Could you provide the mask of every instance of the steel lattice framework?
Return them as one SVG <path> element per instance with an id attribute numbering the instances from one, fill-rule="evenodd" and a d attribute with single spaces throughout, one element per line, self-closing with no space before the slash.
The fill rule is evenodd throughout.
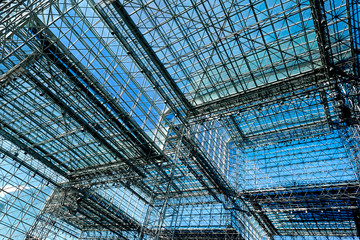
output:
<path id="1" fill-rule="evenodd" d="M 360 57 L 360 2 L 356 0 L 170 0 L 149 1 L 137 0 L 0 0 L 0 239 L 91 239 L 104 240 L 127 239 L 254 239 L 360 239 L 360 103 Z"/>

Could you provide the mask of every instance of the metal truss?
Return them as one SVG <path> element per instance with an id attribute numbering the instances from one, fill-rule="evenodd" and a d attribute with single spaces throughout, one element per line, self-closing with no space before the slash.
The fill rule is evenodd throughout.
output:
<path id="1" fill-rule="evenodd" d="M 224 1 L 62 0 L 0 1 L 0 239 L 91 239 L 95 240 L 138 239 L 356 239 L 360 238 L 359 151 L 360 4 L 355 0 L 258 0 Z"/>

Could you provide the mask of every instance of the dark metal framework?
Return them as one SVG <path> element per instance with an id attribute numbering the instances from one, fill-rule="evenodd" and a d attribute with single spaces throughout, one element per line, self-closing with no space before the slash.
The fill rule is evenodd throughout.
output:
<path id="1" fill-rule="evenodd" d="M 190 1 L 54 0 L 0 1 L 0 239 L 218 239 L 360 239 L 359 156 L 360 120 L 359 89 L 360 65 L 360 3 L 356 0 L 298 0 Z"/>

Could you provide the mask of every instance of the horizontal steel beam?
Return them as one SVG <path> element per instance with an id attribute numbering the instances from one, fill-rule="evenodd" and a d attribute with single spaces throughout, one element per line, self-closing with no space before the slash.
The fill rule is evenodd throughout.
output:
<path id="1" fill-rule="evenodd" d="M 304 93 L 311 90 L 305 90 L 308 88 L 312 88 L 319 90 L 320 84 L 328 82 L 324 74 L 323 69 L 317 69 L 280 81 L 278 81 L 267 84 L 245 91 L 224 97 L 195 106 L 196 114 L 189 116 L 189 120 L 193 122 L 195 121 L 204 120 L 211 118 L 217 118 L 224 113 L 227 115 L 234 114 L 242 108 L 247 108 L 250 106 L 264 105 L 268 101 L 279 101 L 290 95 L 295 95 L 297 91 Z"/>
<path id="2" fill-rule="evenodd" d="M 29 154 L 34 158 L 38 160 L 51 169 L 66 178 L 68 178 L 68 174 L 62 169 L 49 160 L 33 149 L 28 147 L 26 144 L 21 141 L 18 135 L 16 137 L 4 130 L 6 128 L 12 130 L 12 128 L 6 124 L 0 122 L 2 126 L 1 128 L 0 126 L 0 135 L 1 135 L 6 139 L 24 151 Z"/>
<path id="3" fill-rule="evenodd" d="M 37 169 L 29 164 L 27 162 L 20 158 L 16 155 L 1 147 L 0 148 L 0 153 L 4 154 L 26 168 L 47 181 L 57 187 L 60 187 L 60 184 L 56 182 L 50 177 L 41 172 Z"/>
<path id="4" fill-rule="evenodd" d="M 310 185 L 306 185 L 290 187 L 279 187 L 271 189 L 255 190 L 251 190 L 240 193 L 240 196 L 243 196 L 245 198 L 254 197 L 260 200 L 265 199 L 271 198 L 273 202 L 277 198 L 283 198 L 293 197 L 304 195 L 304 197 L 308 193 L 316 194 L 327 193 L 334 196 L 339 196 L 343 195 L 349 197 L 349 195 L 360 195 L 360 187 L 359 182 L 355 181 L 353 182 L 347 182 L 330 184 Z"/>

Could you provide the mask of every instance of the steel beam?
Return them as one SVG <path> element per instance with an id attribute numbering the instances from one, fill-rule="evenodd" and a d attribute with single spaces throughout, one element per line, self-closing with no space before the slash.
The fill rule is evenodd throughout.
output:
<path id="1" fill-rule="evenodd" d="M 243 142 L 247 142 L 248 140 L 246 135 L 245 137 L 245 135 L 238 124 L 236 122 L 234 118 L 234 116 L 229 116 L 231 124 L 235 127 L 236 131 L 241 138 L 241 139 Z"/>
<path id="2" fill-rule="evenodd" d="M 157 170 L 161 172 L 166 179 L 171 179 L 168 175 L 157 163 L 154 158 L 163 159 L 163 161 L 169 161 L 167 156 L 156 146 L 136 123 L 129 117 L 127 113 L 114 103 L 112 99 L 104 92 L 96 81 L 92 80 L 90 76 L 86 76 L 77 69 L 80 65 L 76 67 L 67 59 L 71 58 L 71 54 L 65 55 L 62 50 L 58 48 L 41 34 L 38 37 L 44 46 L 44 52 L 48 58 L 50 58 L 55 65 L 66 74 L 75 84 L 80 89 L 96 104 L 129 139 L 142 149 L 144 159 L 151 162 L 155 166 Z M 40 87 L 45 92 L 52 95 L 52 97 L 57 104 L 61 104 L 62 108 L 72 116 L 76 116 L 76 113 L 64 104 L 61 99 L 60 99 L 36 79 L 33 79 Z M 78 116 L 77 116 L 75 120 L 88 131 L 107 147 L 113 147 L 104 140 L 100 140 L 103 138 L 92 127 Z M 131 168 L 141 170 L 125 157 L 119 158 L 128 164 Z M 105 105 L 97 99 L 92 92 L 93 90 L 99 98 L 100 97 L 104 99 Z M 89 86 L 86 86 L 80 82 L 77 76 L 79 76 Z M 173 187 L 179 192 L 181 192 L 178 186 L 172 183 Z M 32 31 L 36 34 L 39 32 L 33 28 Z M 146 177 L 142 172 L 139 176 Z M 124 124 L 120 123 L 118 119 L 121 119 Z M 116 153 L 115 148 L 110 151 Z M 107 169 L 111 170 L 111 166 L 107 167 Z M 91 87 L 92 91 L 87 88 Z M 77 75 L 76 77 L 73 73 Z M 108 109 L 109 106 L 111 110 Z"/>
<path id="3" fill-rule="evenodd" d="M 78 62 L 76 67 L 70 53 L 69 55 L 59 43 L 57 43 L 58 47 L 48 39 L 41 33 L 38 33 L 37 29 L 32 28 L 33 33 L 38 35 L 40 41 L 44 44 L 46 56 L 49 56 L 56 66 L 64 72 L 75 84 L 80 89 L 93 101 L 119 129 L 133 142 L 142 149 L 144 155 L 149 157 L 158 156 L 162 152 L 158 148 L 155 150 L 156 147 L 144 132 L 132 119 L 127 112 L 120 108 L 106 92 L 102 90 L 102 88 L 98 82 L 78 69 L 85 69 Z M 51 34 L 47 30 L 46 33 Z M 80 77 L 81 81 L 77 78 Z M 95 91 L 95 94 L 91 93 Z M 122 123 L 118 120 L 122 120 Z"/>
<path id="4" fill-rule="evenodd" d="M 40 89 L 49 97 L 53 100 L 52 101 L 65 111 L 79 124 L 88 132 L 99 142 L 101 143 L 111 152 L 119 159 L 124 162 L 141 177 L 146 177 L 145 173 L 131 162 L 110 144 L 88 123 L 78 114 L 73 110 L 62 100 L 54 93 L 39 80 L 31 75 L 27 73 L 27 77 Z M 47 54 L 48 57 L 55 62 L 60 60 L 50 54 Z M 59 63 L 57 66 L 61 69 L 66 72 L 67 70 L 66 66 Z M 77 78 L 74 76 L 70 76 L 68 77 Z"/>
<path id="5" fill-rule="evenodd" d="M 273 236 L 277 235 L 281 235 L 279 233 L 267 215 L 262 212 L 262 209 L 259 203 L 254 199 L 251 199 L 249 200 L 254 209 L 257 214 L 253 213 L 253 215 L 256 219 L 259 224 L 261 225 L 264 230 L 272 240 L 273 240 Z M 258 214 L 260 217 L 260 218 L 257 216 Z"/>
<path id="6" fill-rule="evenodd" d="M 327 73 L 328 74 L 333 64 L 331 50 L 331 45 L 329 37 L 329 33 L 327 25 L 327 21 L 325 13 L 324 5 L 324 1 L 322 0 L 310 0 L 310 2 L 311 10 L 314 22 L 315 29 L 317 36 L 318 44 L 321 58 L 324 69 Z"/>
<path id="7" fill-rule="evenodd" d="M 353 215 L 356 228 L 358 238 L 359 236 L 360 238 L 360 215 L 359 206 L 357 202 L 356 198 L 352 198 L 354 197 L 350 198 L 351 205 L 355 207 L 353 210 Z"/>
<path id="8" fill-rule="evenodd" d="M 282 190 L 262 191 L 255 191 L 245 192 L 241 195 L 246 199 L 255 199 L 262 203 L 271 203 L 277 201 L 281 201 L 285 199 L 288 201 L 299 201 L 299 199 L 304 199 L 304 201 L 322 200 L 333 199 L 343 199 L 347 200 L 350 197 L 355 197 L 359 196 L 358 192 L 360 188 L 359 186 L 352 186 L 350 182 L 349 185 L 335 185 L 327 187 L 322 187 L 318 186 L 314 188 L 291 188 Z"/>
<path id="9" fill-rule="evenodd" d="M 189 112 L 193 112 L 192 107 L 190 103 L 186 98 L 176 83 L 154 51 L 143 35 L 134 22 L 131 17 L 127 12 L 124 7 L 120 2 L 115 0 L 111 0 L 110 2 L 117 12 L 123 21 L 127 26 L 135 38 L 139 43 L 150 59 L 154 64 L 157 68 L 171 89 L 181 101 L 182 103 Z"/>
<path id="10" fill-rule="evenodd" d="M 47 181 L 57 187 L 60 187 L 59 183 L 55 182 L 53 179 L 48 176 L 47 176 L 34 167 L 32 166 L 22 159 L 21 159 L 16 155 L 1 147 L 0 148 L 0 153 L 1 153 L 7 156 L 26 168 Z"/>
<path id="11" fill-rule="evenodd" d="M 317 36 L 317 38 L 322 64 L 324 68 L 324 72 L 329 82 L 328 84 L 331 84 L 332 73 L 335 66 L 332 58 L 331 43 L 328 29 L 327 22 L 324 5 L 324 0 L 310 0 L 311 10 L 314 22 L 315 29 Z M 328 105 L 326 96 L 324 92 L 320 90 L 321 103 L 322 103 L 328 124 L 331 126 L 331 118 Z"/>
<path id="12" fill-rule="evenodd" d="M 7 128 L 11 130 L 13 129 L 11 127 L 6 124 L 0 122 L 1 125 L 2 123 L 2 127 L 0 129 L 0 133 L 4 138 L 8 140 L 21 149 L 32 156 L 33 157 L 43 163 L 43 164 L 66 178 L 68 178 L 68 174 L 64 170 L 57 166 L 52 162 L 47 159 L 31 148 L 30 148 L 17 137 L 12 136 L 12 135 L 3 129 Z M 55 160 L 57 159 L 53 159 L 51 160 Z"/>
<path id="13" fill-rule="evenodd" d="M 306 88 L 314 88 L 310 91 L 314 91 L 318 88 L 318 84 L 327 81 L 326 77 L 323 72 L 323 69 L 317 69 L 280 81 L 278 81 L 260 86 L 246 91 L 234 94 L 215 100 L 194 106 L 197 113 L 188 117 L 191 122 L 196 122 L 203 119 L 205 120 L 209 119 L 218 118 L 218 116 L 225 113 L 227 115 L 234 114 L 242 108 L 247 108 L 250 106 L 256 106 L 260 104 L 264 104 L 263 100 L 270 101 L 277 101 L 282 99 L 290 94 L 294 94 L 298 90 L 301 94 L 306 93 Z"/>
<path id="14" fill-rule="evenodd" d="M 112 19 L 108 16 L 107 11 L 100 7 L 100 4 L 96 3 L 92 0 L 90 1 L 99 15 L 104 21 L 112 32 L 111 33 L 118 39 L 122 46 L 127 52 L 129 56 L 136 64 L 144 76 L 150 81 L 154 88 L 159 94 L 163 99 L 168 106 L 173 110 L 182 122 L 186 123 L 187 121 L 181 113 L 181 112 L 168 95 L 162 88 L 159 83 L 157 79 L 154 78 L 153 74 L 143 62 L 141 58 L 131 46 L 127 39 L 114 23 Z"/>

